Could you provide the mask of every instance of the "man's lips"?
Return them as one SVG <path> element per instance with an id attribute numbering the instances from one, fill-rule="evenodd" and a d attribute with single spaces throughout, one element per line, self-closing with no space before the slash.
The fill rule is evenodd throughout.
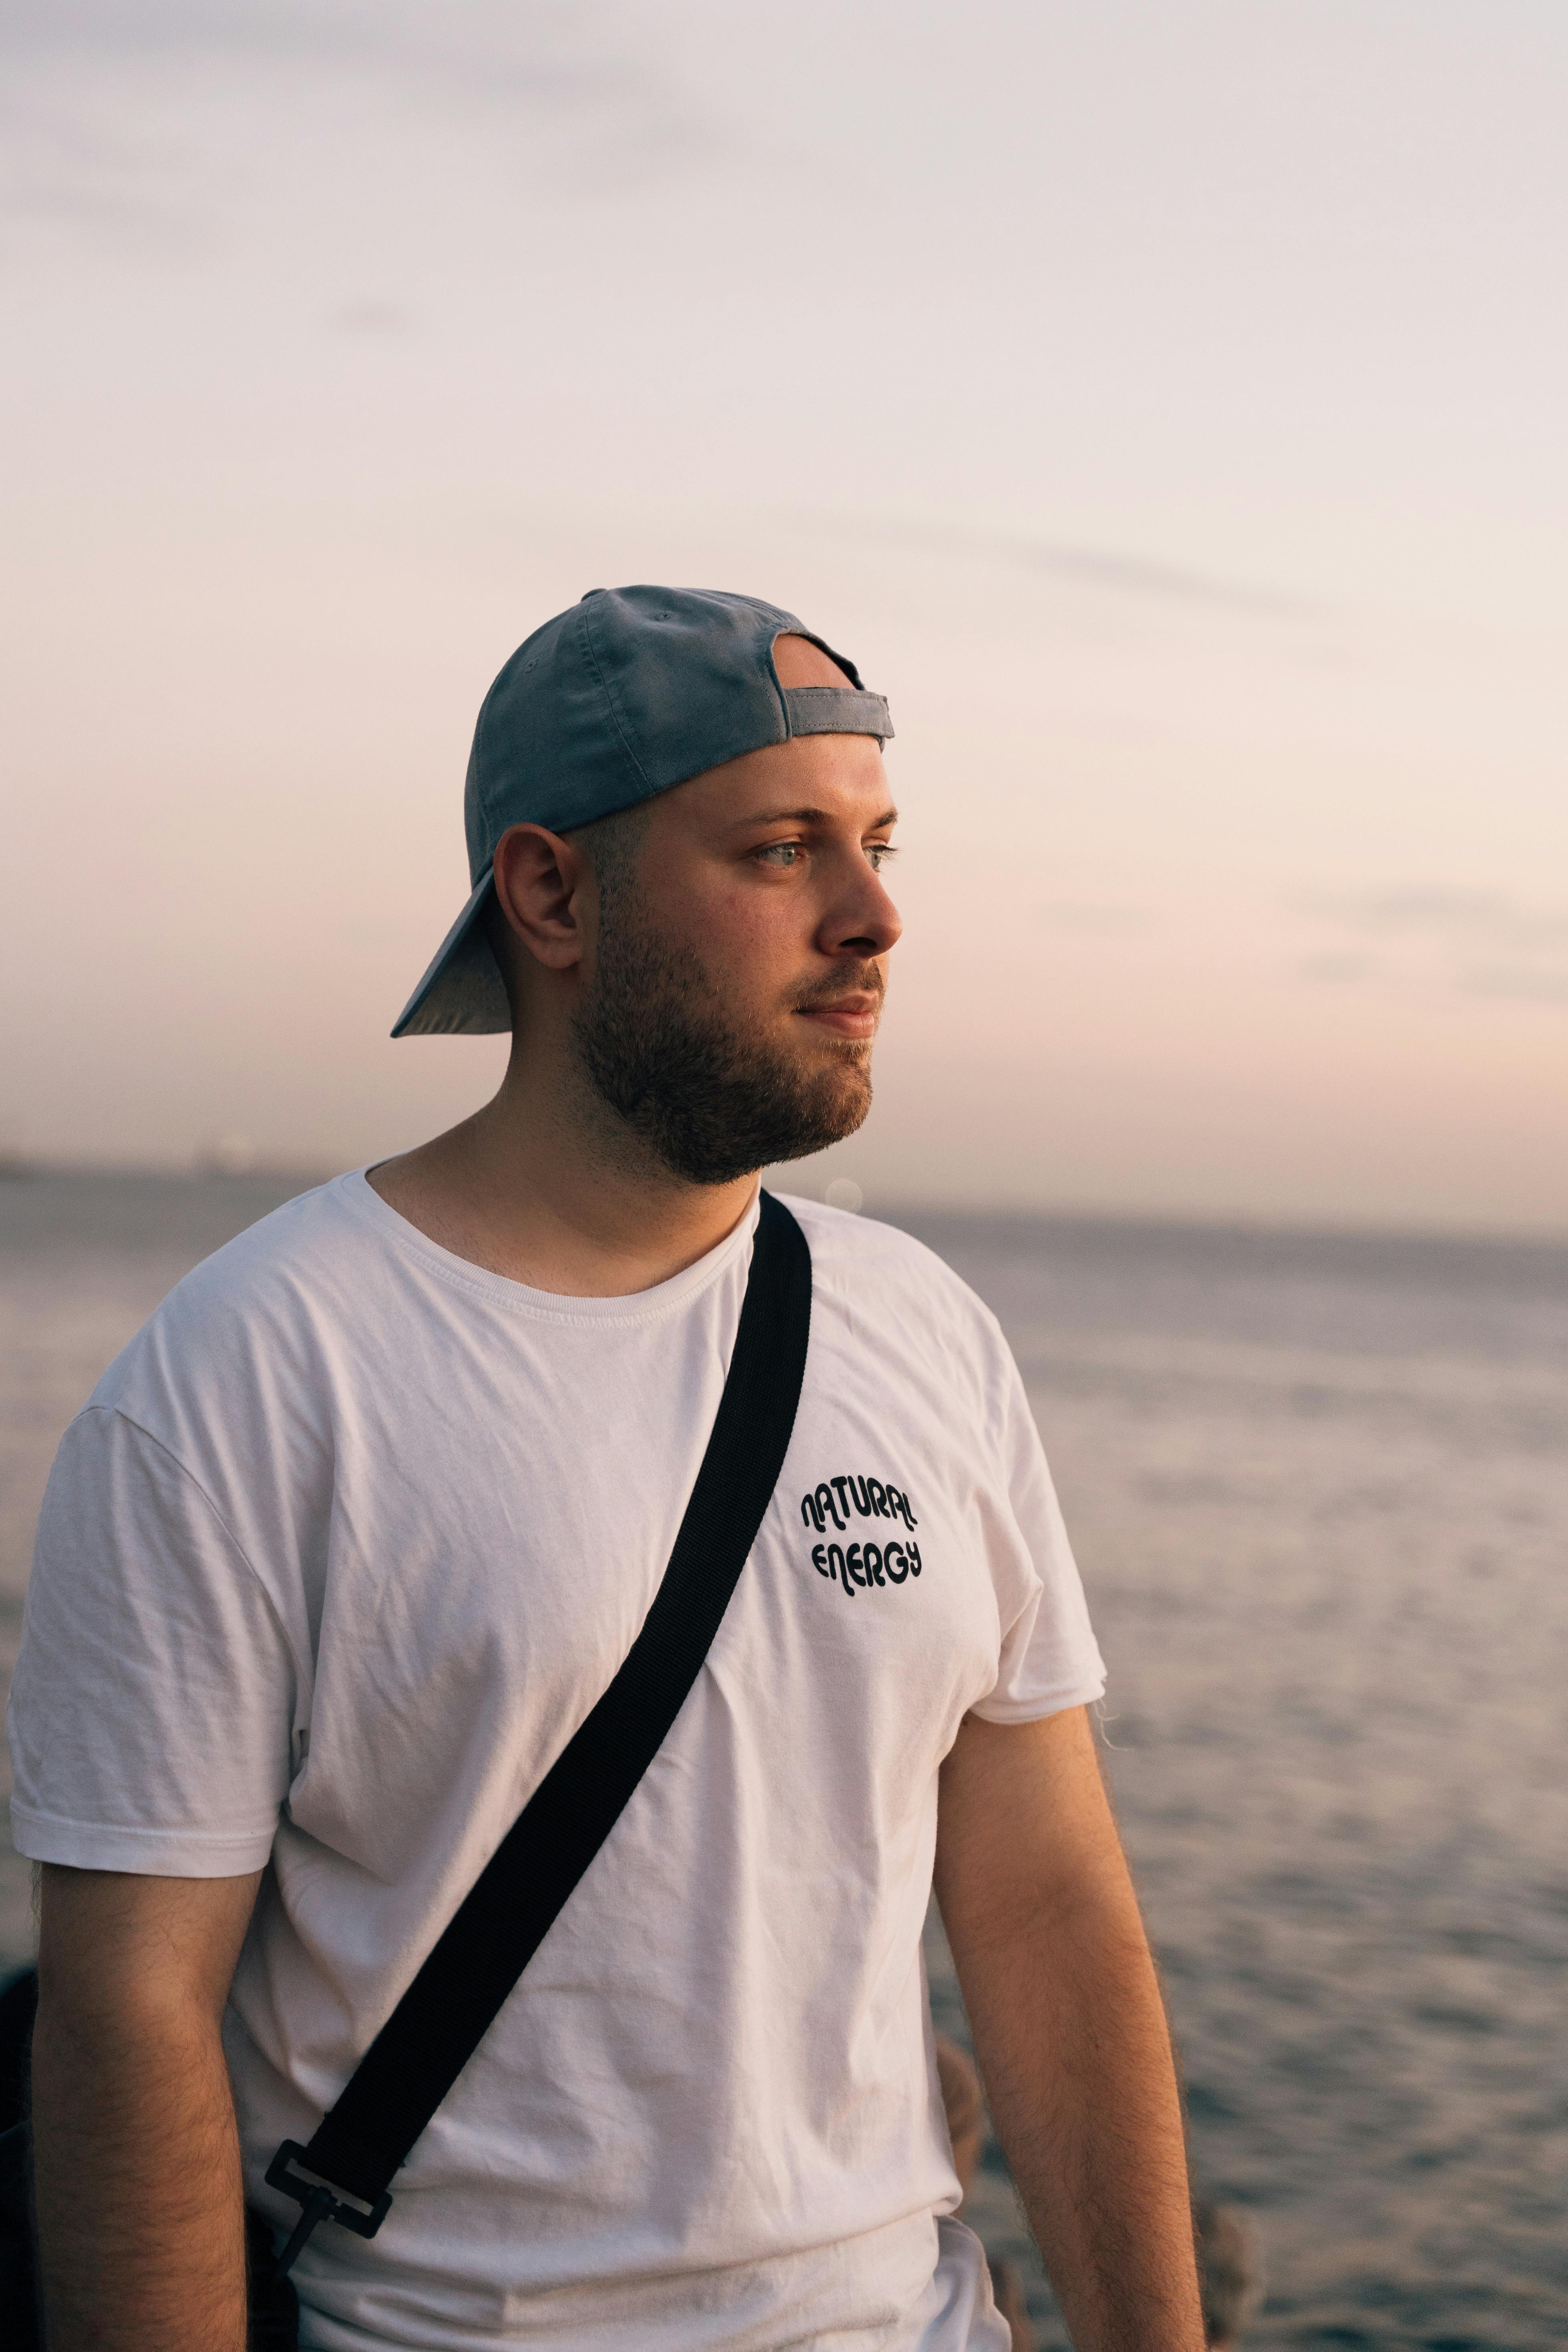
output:
<path id="1" fill-rule="evenodd" d="M 796 1008 L 801 1016 L 838 1035 L 854 1039 L 869 1039 L 875 1035 L 881 1009 L 881 996 L 866 992 L 852 992 L 828 999 L 812 1002 Z"/>

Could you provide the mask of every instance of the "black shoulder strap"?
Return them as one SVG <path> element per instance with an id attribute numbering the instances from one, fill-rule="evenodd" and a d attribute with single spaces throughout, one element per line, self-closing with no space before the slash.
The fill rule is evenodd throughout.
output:
<path id="1" fill-rule="evenodd" d="M 374 2234 L 391 2201 L 387 2186 L 483 2037 L 641 1780 L 695 1682 L 762 1524 L 790 1442 L 807 1353 L 812 1287 L 810 1248 L 791 1213 L 763 1192 L 746 1295 L 717 1416 L 666 1571 L 643 1625 L 615 1678 L 535 1790 L 308 2145 L 284 2142 L 266 2178 L 304 2208 L 280 2264 L 287 2269 L 318 2221 L 328 2217 L 367 2237 Z"/>

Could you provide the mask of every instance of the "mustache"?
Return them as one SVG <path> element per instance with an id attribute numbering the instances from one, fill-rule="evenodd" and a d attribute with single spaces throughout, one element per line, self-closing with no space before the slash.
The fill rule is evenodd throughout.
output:
<path id="1" fill-rule="evenodd" d="M 879 1005 L 886 994 L 886 978 L 879 964 L 874 960 L 853 965 L 847 965 L 812 983 L 793 1000 L 795 1010 L 805 1010 L 818 1003 L 829 1003 L 851 992 L 860 992 L 876 997 Z"/>

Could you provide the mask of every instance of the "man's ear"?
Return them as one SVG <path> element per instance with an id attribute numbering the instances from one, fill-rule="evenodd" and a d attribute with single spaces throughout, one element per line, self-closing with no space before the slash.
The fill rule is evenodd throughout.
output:
<path id="1" fill-rule="evenodd" d="M 521 824 L 507 830 L 497 845 L 493 864 L 495 902 L 500 917 L 523 949 L 545 969 L 565 971 L 583 962 L 589 942 L 584 926 L 596 899 L 592 863 L 574 843 L 534 824 Z"/>

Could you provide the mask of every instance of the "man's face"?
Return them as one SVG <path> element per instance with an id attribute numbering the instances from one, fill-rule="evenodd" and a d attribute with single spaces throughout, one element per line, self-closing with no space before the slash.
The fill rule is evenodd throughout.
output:
<path id="1" fill-rule="evenodd" d="M 872 737 L 831 735 L 799 738 L 748 754 L 660 796 L 650 804 L 632 872 L 605 890 L 594 969 L 573 1026 L 593 1086 L 676 1173 L 699 1183 L 722 1183 L 771 1162 L 807 1154 L 856 1130 L 870 1108 L 870 1057 L 885 992 L 887 959 L 901 928 L 883 879 L 895 817 L 879 747 Z M 784 640 L 822 668 L 778 657 L 784 683 L 846 683 L 840 674 L 801 640 Z"/>

